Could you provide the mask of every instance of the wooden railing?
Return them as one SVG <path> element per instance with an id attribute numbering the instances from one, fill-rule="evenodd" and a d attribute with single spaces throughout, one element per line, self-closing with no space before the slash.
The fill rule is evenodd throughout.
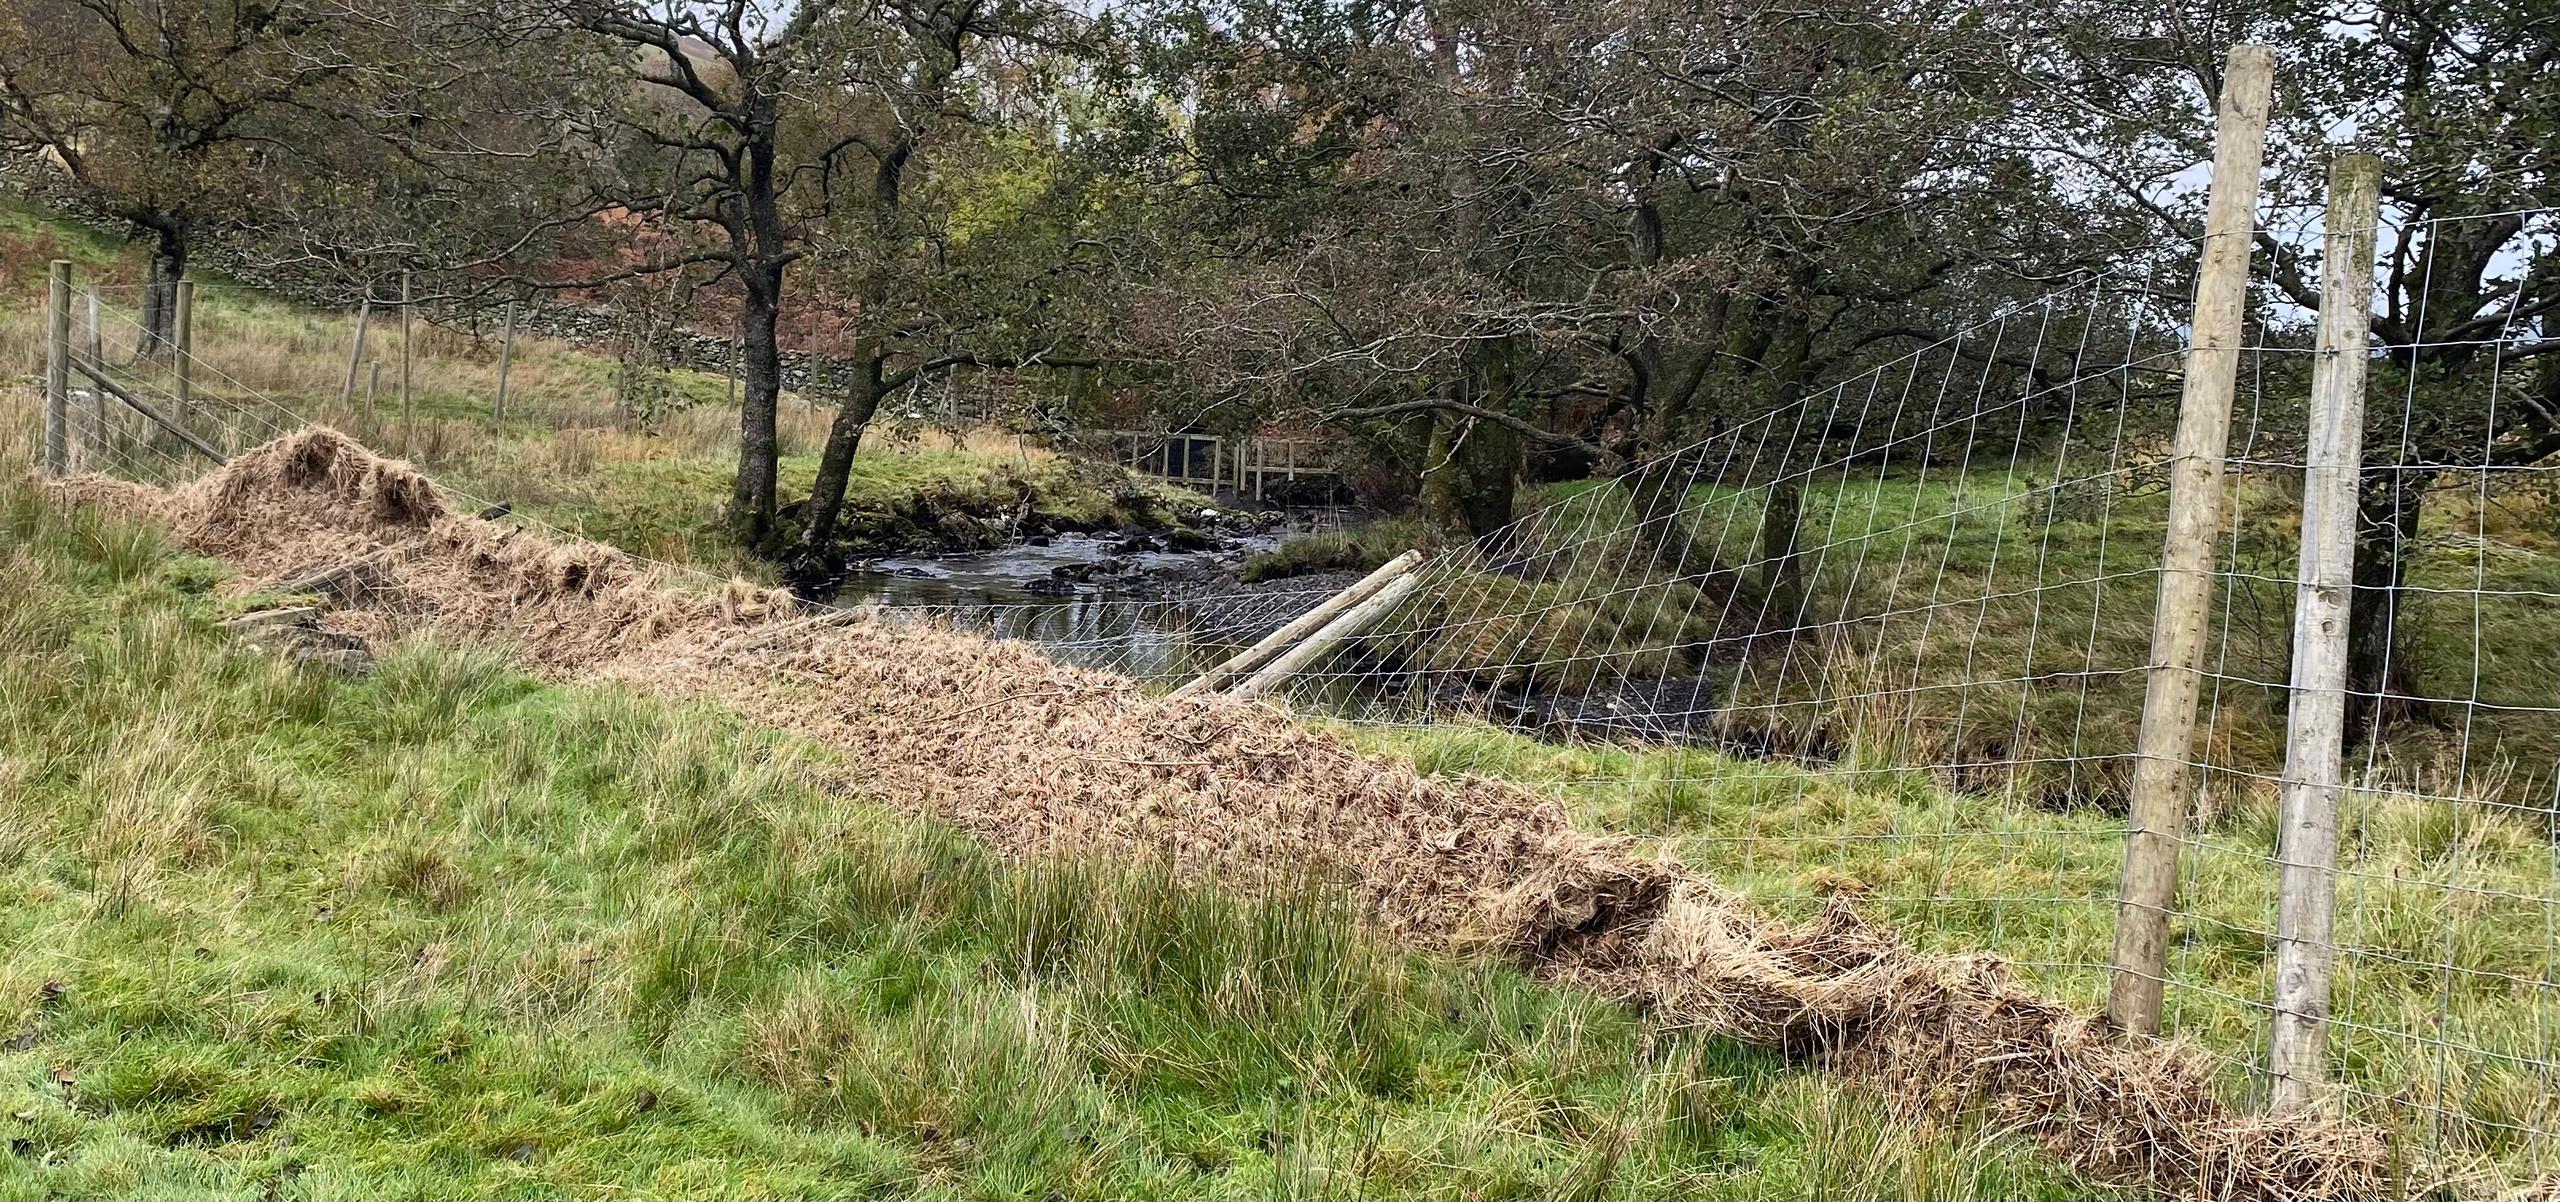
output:
<path id="1" fill-rule="evenodd" d="M 1234 438 L 1219 435 L 1118 430 L 1084 431 L 1079 438 L 1089 452 L 1107 457 L 1133 471 L 1177 483 L 1263 499 L 1271 481 L 1340 476 L 1324 455 L 1332 440 L 1309 436 L 1256 435 Z"/>

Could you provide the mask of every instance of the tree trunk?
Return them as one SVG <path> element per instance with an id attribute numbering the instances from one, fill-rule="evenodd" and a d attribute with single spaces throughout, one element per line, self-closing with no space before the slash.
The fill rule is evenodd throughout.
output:
<path id="1" fill-rule="evenodd" d="M 1443 529 L 1462 530 L 1481 545 L 1494 537 L 1512 522 L 1522 447 L 1516 432 L 1492 422 L 1444 412 L 1435 413 L 1421 485 L 1426 516 Z M 1501 549 L 1488 545 L 1488 554 Z"/>
<path id="2" fill-rule="evenodd" d="M 805 520 L 795 559 L 801 570 L 833 571 L 831 545 L 849 482 L 850 469 L 868 425 L 883 396 L 883 359 L 874 353 L 859 360 L 849 391 L 833 419 L 805 513 Z"/>
<path id="3" fill-rule="evenodd" d="M 2396 622 L 2410 557 L 2416 548 L 2423 481 L 2394 470 L 2368 471 L 2360 490 L 2353 574 L 2353 595 L 2348 625 L 2347 726 L 2349 740 L 2358 745 L 2401 721 L 2425 716 L 2426 704 L 2415 699 L 2415 683 L 2405 651 L 2397 645 Z"/>
<path id="4" fill-rule="evenodd" d="M 784 268 L 758 265 L 742 273 L 744 289 L 739 460 L 729 515 L 733 535 L 745 548 L 763 550 L 774 534 L 778 503 L 778 441 L 776 425 L 781 377 L 778 314 Z"/>
<path id="5" fill-rule="evenodd" d="M 1770 420 L 1788 428 L 1764 505 L 1761 541 L 1762 564 L 1756 584 L 1763 598 L 1755 625 L 1761 629 L 1790 629 L 1800 621 L 1807 595 L 1801 569 L 1802 484 L 1794 466 L 1800 454 L 1819 462 L 1820 429 L 1813 431 L 1813 447 L 1800 448 L 1796 443 L 1804 426 L 1801 413 L 1792 422 L 1783 417 L 1790 409 L 1804 404 L 1811 372 L 1811 335 L 1808 323 L 1786 315 L 1763 360 L 1764 372 L 1773 388 Z M 1809 288 L 1809 281 L 1799 276 L 1800 285 Z"/>
<path id="6" fill-rule="evenodd" d="M 1694 452 L 1665 455 L 1617 478 L 1628 494 L 1633 539 L 1661 571 L 1679 580 L 1723 572 L 1711 553 L 1698 546 L 1685 511 L 1691 487 L 1696 483 Z"/>
<path id="7" fill-rule="evenodd" d="M 148 273 L 138 316 L 140 327 L 134 352 L 139 359 L 163 359 L 175 354 L 176 282 L 184 277 L 189 257 L 189 242 L 183 221 L 167 215 L 157 215 L 143 223 L 153 237 Z"/>
<path id="8" fill-rule="evenodd" d="M 1765 600 L 1757 622 L 1763 628 L 1785 630 L 1799 624 L 1806 597 L 1800 562 L 1801 484 L 1793 476 L 1771 486 L 1765 507 L 1761 537 L 1761 566 L 1759 588 Z"/>

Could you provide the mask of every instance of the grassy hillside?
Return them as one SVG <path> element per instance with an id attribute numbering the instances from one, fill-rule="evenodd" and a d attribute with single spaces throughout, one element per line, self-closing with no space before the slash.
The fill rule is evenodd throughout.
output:
<path id="1" fill-rule="evenodd" d="M 1556 745 L 1489 728 L 1452 724 L 1427 729 L 1341 727 L 1363 749 L 1408 757 L 1426 773 L 1490 775 L 1546 791 L 1564 801 L 1587 827 L 1625 830 L 1778 912 L 1810 916 L 1827 897 L 1846 894 L 1930 952 L 1999 954 L 2042 993 L 2097 1010 L 2104 997 L 2124 836 L 2122 821 L 2093 811 L 2049 812 L 1991 793 L 1951 791 L 1936 774 L 1874 757 L 1816 769 L 1686 749 Z M 2350 793 L 2343 819 L 2333 1054 L 2353 1109 L 2392 1129 L 2436 1164 L 2475 1169 L 2513 1194 L 2544 1175 L 2560 1150 L 2535 1132 L 2560 1131 L 2560 1102 L 2541 1067 L 2560 1022 L 2560 945 L 2550 933 L 2560 882 L 2547 816 L 2373 790 Z M 2170 959 L 2169 1030 L 2225 1059 L 2230 1096 L 2248 1098 L 2263 1064 L 2276 928 L 2273 800 L 2251 793 L 2195 836 L 2185 857 Z"/>
<path id="2" fill-rule="evenodd" d="M 740 554 L 721 533 L 735 462 L 736 431 L 731 386 L 722 376 L 685 369 L 627 374 L 612 357 L 553 338 L 520 335 L 508 372 L 509 406 L 503 422 L 491 417 L 499 373 L 499 329 L 413 324 L 412 415 L 404 420 L 398 399 L 400 329 L 396 313 L 376 312 L 353 400 L 342 400 L 357 314 L 296 304 L 213 275 L 198 281 L 195 394 L 204 413 L 203 431 L 237 449 L 313 420 L 336 426 L 376 448 L 413 458 L 449 487 L 642 555 L 717 571 L 765 576 L 765 566 Z M 1207 502 L 1195 495 L 1102 466 L 1076 464 L 1018 438 L 989 434 L 959 440 L 883 417 L 858 460 L 842 525 L 856 552 L 969 547 L 990 539 L 988 524 L 1026 511 L 1034 530 L 1172 526 Z M 0 375 L 25 378 L 43 369 L 41 318 L 44 263 L 70 257 L 101 294 L 107 357 L 139 394 L 165 404 L 175 385 L 165 368 L 130 364 L 144 264 L 112 238 L 0 197 Z M 828 396 L 785 393 L 780 411 L 783 500 L 805 497 L 834 411 Z M 130 447 L 127 475 L 165 473 L 184 453 Z M 636 401 L 626 408 L 615 399 L 626 380 Z M 379 395 L 370 394 L 376 361 L 381 365 Z"/>
<path id="3" fill-rule="evenodd" d="M 1895 1120 L 1874 1096 L 1499 970 L 1416 959 L 1372 944 L 1321 897 L 1255 902 L 1175 885 L 1144 867 L 1067 862 L 1006 868 L 951 835 L 812 788 L 804 770 L 826 751 L 616 691 L 543 687 L 469 647 L 402 644 L 362 680 L 295 668 L 218 635 L 214 566 L 173 553 L 146 531 L 42 505 L 14 482 L 0 493 L 0 1043 L 0 1196 L 431 1197 L 663 1195 L 2082 1197 L 2092 1190 L 1996 1136 Z"/>
<path id="4" fill-rule="evenodd" d="M 1763 489 L 1694 488 L 1684 521 L 1717 564 L 1745 566 L 1742 589 L 1666 577 L 1637 547 L 1623 490 L 1600 480 L 1549 486 L 1529 496 L 1500 566 L 1455 546 L 1414 601 L 1372 633 L 1372 647 L 1394 659 L 1485 690 L 1596 696 L 1666 678 L 1704 681 L 1692 734 L 1824 760 L 1848 757 L 1942 768 L 1957 787 L 2005 789 L 2044 807 L 2121 809 L 2140 708 L 2166 516 L 2166 492 L 2092 464 L 2085 479 L 2057 490 L 2001 473 L 1901 470 L 1807 484 L 1801 504 L 1802 600 L 1779 605 L 1758 589 Z M 2560 684 L 2548 652 L 2560 642 L 2560 513 L 2537 473 L 2511 473 L 2485 500 L 2448 484 L 2429 499 L 2399 604 L 2396 663 L 2423 696 L 2451 700 L 2390 728 L 2371 766 L 2396 786 L 2547 809 L 2560 748 Z M 2269 469 L 2234 477 L 2213 594 L 2198 745 L 2211 767 L 2207 814 L 2264 801 L 2283 763 L 2300 483 Z M 1379 536 L 1356 531 L 1297 539 L 1251 565 L 1266 575 L 1376 564 L 1417 534 L 1392 524 Z M 1754 638 L 1754 631 L 1803 632 L 1806 638 Z"/>

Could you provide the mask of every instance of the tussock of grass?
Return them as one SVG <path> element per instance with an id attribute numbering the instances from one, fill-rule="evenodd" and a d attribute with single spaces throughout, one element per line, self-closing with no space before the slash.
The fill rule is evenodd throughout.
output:
<path id="1" fill-rule="evenodd" d="M 1625 1009 L 1498 971 L 1428 961 L 1384 949 L 1315 897 L 1252 903 L 1141 871 L 1071 861 L 1006 870 L 966 841 L 815 789 L 817 748 L 621 692 L 541 687 L 485 652 L 407 642 L 361 681 L 319 675 L 232 647 L 208 628 L 207 569 L 94 512 L 53 512 L 11 486 L 0 500 L 0 898 L 0 1196 L 968 1195 L 1453 1196 L 2084 1196 L 2089 1188 L 1992 1135 L 1898 1122 L 1870 1096 L 1714 1042 L 1648 1029 Z"/>

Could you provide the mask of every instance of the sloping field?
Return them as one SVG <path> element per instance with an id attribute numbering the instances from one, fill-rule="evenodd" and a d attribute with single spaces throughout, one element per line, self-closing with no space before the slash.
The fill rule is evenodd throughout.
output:
<path id="1" fill-rule="evenodd" d="M 1064 853 L 1161 863 L 1185 878 L 1268 892 L 1320 886 L 1347 896 L 1376 928 L 1421 948 L 1493 956 L 1642 1005 L 1664 1020 L 1769 1046 L 1878 1084 L 1914 1111 L 1980 1110 L 2091 1174 L 2191 1197 L 2339 1197 L 2391 1193 L 2400 1168 L 2379 1135 L 2359 1127 L 2244 1116 L 2218 1100 L 2198 1059 L 2154 1044 L 2118 1045 L 2083 1017 L 2021 989 L 1988 957 L 1923 957 L 1840 902 L 1806 925 L 1773 921 L 1694 873 L 1574 828 L 1555 803 L 1498 781 L 1427 779 L 1261 707 L 1215 698 L 1162 700 L 1123 678 L 1057 666 L 1026 648 L 883 619 L 813 620 L 785 597 L 737 585 L 715 595 L 664 587 L 616 551 L 563 544 L 459 514 L 424 478 L 325 429 L 296 435 L 241 456 L 222 472 L 166 495 L 98 479 L 64 485 L 71 496 L 158 517 L 189 545 L 268 585 L 363 559 L 366 583 L 328 619 L 345 631 L 376 636 L 422 627 L 500 643 L 543 675 L 624 682 L 675 698 L 717 701 L 751 719 L 847 750 L 846 789 L 968 830 L 1001 854 L 1026 861 Z"/>

